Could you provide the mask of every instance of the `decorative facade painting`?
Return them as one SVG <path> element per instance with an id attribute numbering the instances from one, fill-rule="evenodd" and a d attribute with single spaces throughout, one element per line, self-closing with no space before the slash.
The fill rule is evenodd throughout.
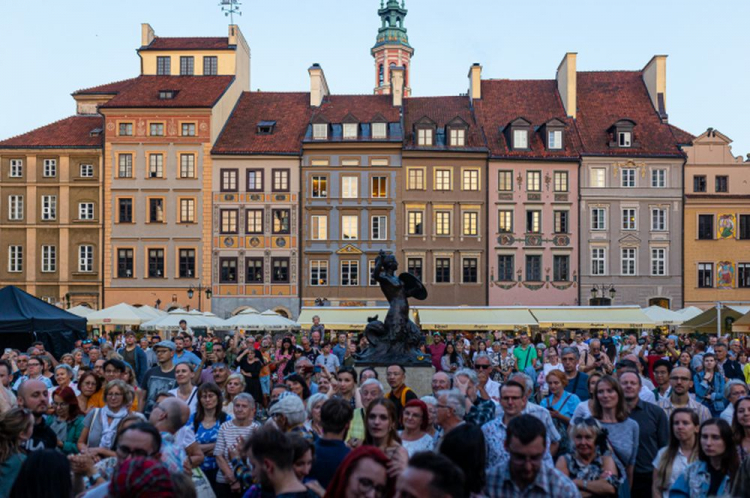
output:
<path id="1" fill-rule="evenodd" d="M 717 288 L 722 289 L 734 289 L 735 273 L 734 263 L 727 261 L 721 261 L 717 263 Z"/>
<path id="2" fill-rule="evenodd" d="M 718 216 L 717 231 L 717 239 L 733 238 L 735 236 L 736 224 L 736 219 L 734 214 L 722 214 Z"/>

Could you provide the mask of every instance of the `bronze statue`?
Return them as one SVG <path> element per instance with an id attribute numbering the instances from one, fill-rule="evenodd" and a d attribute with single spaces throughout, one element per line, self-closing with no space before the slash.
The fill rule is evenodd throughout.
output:
<path id="1" fill-rule="evenodd" d="M 359 361 L 371 363 L 431 363 L 431 356 L 418 350 L 423 336 L 417 325 L 409 319 L 409 309 L 408 298 L 423 300 L 427 297 L 427 291 L 419 279 L 409 273 L 402 273 L 396 277 L 395 272 L 399 267 L 394 254 L 387 254 L 381 249 L 372 270 L 372 278 L 378 282 L 382 291 L 389 303 L 389 310 L 383 322 L 378 320 L 376 316 L 368 319 L 368 324 L 365 329 L 365 335 L 370 345 L 358 357 Z"/>

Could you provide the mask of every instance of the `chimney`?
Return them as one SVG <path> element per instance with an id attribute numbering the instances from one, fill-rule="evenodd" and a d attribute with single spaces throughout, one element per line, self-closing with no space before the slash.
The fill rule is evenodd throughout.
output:
<path id="1" fill-rule="evenodd" d="M 482 66 L 478 63 L 474 63 L 471 67 L 468 75 L 469 79 L 469 96 L 472 102 L 476 99 L 481 99 L 481 78 Z"/>
<path id="2" fill-rule="evenodd" d="M 576 67 L 577 59 L 577 53 L 573 52 L 567 52 L 557 69 L 556 78 L 558 91 L 560 95 L 566 112 L 568 117 L 576 118 L 577 114 L 577 71 Z"/>
<path id="3" fill-rule="evenodd" d="M 655 55 L 642 70 L 642 77 L 654 107 L 663 122 L 667 122 L 668 116 L 666 110 L 666 55 Z"/>
<path id="4" fill-rule="evenodd" d="M 238 33 L 239 29 L 237 25 L 231 24 L 230 24 L 228 28 L 228 45 L 231 46 L 236 46 L 238 43 Z"/>
<path id="5" fill-rule="evenodd" d="M 308 70 L 310 77 L 310 105 L 314 107 L 319 107 L 322 103 L 323 99 L 330 94 L 326 79 L 322 68 L 318 63 L 314 63 Z"/>
<path id="6" fill-rule="evenodd" d="M 403 105 L 404 91 L 404 80 L 405 68 L 402 66 L 395 66 L 390 68 L 392 103 L 394 107 L 399 107 Z"/>
<path id="7" fill-rule="evenodd" d="M 146 23 L 142 23 L 141 28 L 142 26 L 142 37 L 141 46 L 143 47 L 148 46 L 152 42 L 155 37 L 155 33 L 150 24 Z"/>

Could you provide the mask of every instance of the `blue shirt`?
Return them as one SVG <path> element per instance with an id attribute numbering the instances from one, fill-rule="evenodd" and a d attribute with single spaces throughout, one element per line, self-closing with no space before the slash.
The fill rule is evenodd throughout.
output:
<path id="1" fill-rule="evenodd" d="M 332 353 L 338 357 L 340 365 L 341 364 L 343 364 L 346 352 L 346 346 L 341 346 L 340 344 L 336 344 L 332 349 Z"/>
<path id="2" fill-rule="evenodd" d="M 202 423 L 198 424 L 197 430 L 195 431 L 196 441 L 199 444 L 207 444 L 216 443 L 220 427 L 222 423 L 217 420 L 214 426 L 208 429 L 205 428 Z M 202 470 L 218 469 L 218 465 L 215 456 L 210 456 L 206 455 L 201 466 Z M 195 414 L 192 414 L 186 424 L 192 431 L 194 427 Z M 231 415 L 228 415 L 224 422 L 228 421 L 232 419 Z"/>
<path id="3" fill-rule="evenodd" d="M 182 355 L 175 354 L 173 361 L 175 366 L 181 363 L 188 363 L 196 367 L 201 364 L 201 360 L 193 353 L 187 350 L 183 350 Z"/>
<path id="4" fill-rule="evenodd" d="M 327 488 L 335 473 L 340 464 L 348 454 L 350 450 L 343 441 L 319 438 L 315 444 L 315 458 L 310 472 L 309 477 L 318 481 L 323 488 Z"/>
<path id="5" fill-rule="evenodd" d="M 573 379 L 569 379 L 568 385 L 565 387 L 565 391 L 575 394 L 579 399 L 581 401 L 587 401 L 591 398 L 588 389 L 588 383 L 589 377 L 586 373 L 578 372 L 577 376 Z"/>

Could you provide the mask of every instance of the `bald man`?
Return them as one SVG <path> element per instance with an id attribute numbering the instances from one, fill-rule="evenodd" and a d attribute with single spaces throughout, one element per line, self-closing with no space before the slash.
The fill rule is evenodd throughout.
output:
<path id="1" fill-rule="evenodd" d="M 58 440 L 56 434 L 51 428 L 47 426 L 44 418 L 48 408 L 48 391 L 46 386 L 43 382 L 36 380 L 27 380 L 20 385 L 17 396 L 19 407 L 27 408 L 34 415 L 34 428 L 31 438 L 26 442 L 25 447 L 28 452 L 45 449 L 56 449 L 58 446 Z"/>
<path id="2" fill-rule="evenodd" d="M 195 439 L 195 433 L 185 426 L 190 415 L 190 411 L 188 405 L 182 401 L 172 396 L 159 395 L 148 420 L 158 429 L 162 437 L 161 455 L 163 463 L 169 468 L 170 472 L 178 472 L 182 470 L 189 474 L 192 468 L 200 465 L 204 459 L 204 455 Z"/>

